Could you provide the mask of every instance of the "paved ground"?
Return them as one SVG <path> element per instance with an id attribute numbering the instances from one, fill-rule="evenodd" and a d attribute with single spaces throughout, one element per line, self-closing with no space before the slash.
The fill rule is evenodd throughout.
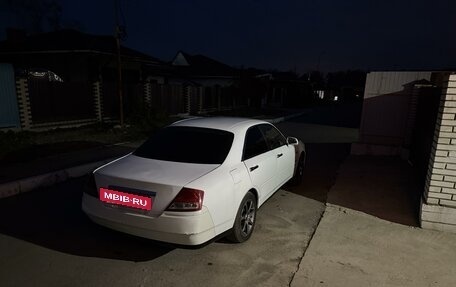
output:
<path id="1" fill-rule="evenodd" d="M 0 277 L 2 286 L 97 286 L 101 285 L 124 286 L 247 286 L 288 286 L 296 271 L 310 239 L 323 213 L 326 195 L 335 178 L 338 165 L 348 150 L 347 145 L 309 145 L 305 182 L 299 187 L 285 187 L 292 192 L 280 190 L 260 209 L 255 233 L 249 241 L 243 244 L 230 244 L 222 239 L 198 249 L 185 249 L 137 238 L 109 230 L 91 223 L 80 209 L 80 201 L 85 178 L 75 179 L 46 188 L 0 200 L 0 217 L 9 219 L 0 222 Z M 302 135 L 303 125 L 287 129 L 297 136 Z"/>
<path id="2" fill-rule="evenodd" d="M 306 143 L 350 143 L 358 141 L 359 137 L 359 130 L 355 128 L 342 127 L 338 127 L 326 125 L 313 124 L 294 122 L 285 122 L 278 125 L 283 132 L 288 136 L 292 136 L 297 137 L 301 140 Z M 292 132 L 297 130 L 300 132 L 294 133 Z"/>
<path id="3" fill-rule="evenodd" d="M 291 286 L 425 286 L 456 286 L 456 234 L 420 229 L 389 222 L 370 215 L 336 206 L 328 206 L 326 210 Z"/>
<path id="4" fill-rule="evenodd" d="M 314 107 L 310 110 L 306 114 L 302 116 L 297 118 L 291 119 L 287 122 L 312 124 L 330 126 L 336 127 L 357 128 L 360 126 L 363 101 L 355 103 L 341 103 L 334 105 L 330 106 L 326 106 Z"/>
<path id="5" fill-rule="evenodd" d="M 0 200 L 0 217 L 10 219 L 0 222 L 0 277 L 2 286 L 208 286 L 287 286 L 297 268 L 304 251 L 324 209 L 323 203 L 282 190 L 278 192 L 260 209 L 255 233 L 249 241 L 243 244 L 232 244 L 223 240 L 219 240 L 199 249 L 184 249 L 140 239 L 105 229 L 91 223 L 80 210 L 81 189 L 84 179 L 68 181 L 45 190 L 40 190 Z"/>

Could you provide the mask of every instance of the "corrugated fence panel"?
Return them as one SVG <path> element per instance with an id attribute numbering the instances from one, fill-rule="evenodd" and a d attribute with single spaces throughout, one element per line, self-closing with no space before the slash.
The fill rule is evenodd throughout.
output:
<path id="1" fill-rule="evenodd" d="M 368 73 L 366 81 L 361 130 L 361 137 L 363 142 L 375 144 L 400 146 L 407 142 L 410 132 L 408 129 L 412 128 L 411 124 L 414 122 L 413 105 L 412 101 L 415 90 L 410 84 L 416 81 L 423 80 L 430 80 L 433 72 L 396 72 L 372 72 Z"/>
<path id="2" fill-rule="evenodd" d="M 405 84 L 424 79 L 429 81 L 431 78 L 432 72 L 369 72 L 367 76 L 365 88 L 365 99 L 381 95 L 395 93 L 403 90 Z"/>
<path id="3" fill-rule="evenodd" d="M 0 63 L 0 128 L 6 128 L 11 127 L 13 128 L 20 127 L 20 123 L 18 107 L 16 95 L 15 82 L 13 65 L 9 64 L 4 64 Z"/>

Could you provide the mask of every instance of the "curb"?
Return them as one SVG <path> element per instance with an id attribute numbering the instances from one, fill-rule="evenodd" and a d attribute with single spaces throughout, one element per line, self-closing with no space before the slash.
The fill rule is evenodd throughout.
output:
<path id="1" fill-rule="evenodd" d="M 50 186 L 63 181 L 73 178 L 80 177 L 85 175 L 96 168 L 113 160 L 117 158 L 117 157 L 94 162 L 85 164 L 60 170 L 44 174 L 26 178 L 17 180 L 11 182 L 0 184 L 0 199 L 31 191 L 39 187 Z"/>
<path id="2" fill-rule="evenodd" d="M 44 174 L 0 184 L 0 199 L 31 191 L 40 187 L 51 186 L 55 184 L 69 179 L 83 176 L 96 168 L 113 160 L 119 158 L 119 157 L 112 158 L 77 166 L 51 172 Z M 275 123 L 279 123 L 292 118 L 298 117 L 308 112 L 306 111 L 297 113 L 287 116 L 266 120 L 265 121 L 275 124 Z"/>

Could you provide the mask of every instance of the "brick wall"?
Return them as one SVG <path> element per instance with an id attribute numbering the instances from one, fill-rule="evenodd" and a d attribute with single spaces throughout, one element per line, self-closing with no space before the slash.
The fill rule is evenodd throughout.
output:
<path id="1" fill-rule="evenodd" d="M 434 141 L 430 159 L 423 200 L 421 212 L 421 226 L 425 228 L 456 232 L 456 75 L 449 75 L 443 84 L 442 93 L 434 137 Z"/>

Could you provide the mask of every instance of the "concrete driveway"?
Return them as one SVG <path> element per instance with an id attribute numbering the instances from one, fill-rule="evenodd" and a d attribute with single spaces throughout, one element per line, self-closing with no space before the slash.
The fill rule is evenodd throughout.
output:
<path id="1" fill-rule="evenodd" d="M 355 287 L 376 286 L 424 286 L 456 286 L 456 234 L 421 229 L 390 222 L 361 212 L 330 204 L 326 209 L 323 217 L 295 276 L 291 286 L 351 286 Z"/>
<path id="2" fill-rule="evenodd" d="M 84 178 L 64 182 L 49 189 L 39 190 L 6 199 L 0 201 L 0 215 L 3 219 L 0 225 L 0 270 L 1 286 L 202 286 L 287 286 L 299 263 L 324 210 L 324 203 L 282 190 L 278 191 L 259 211 L 256 229 L 251 239 L 243 244 L 232 244 L 222 239 L 197 249 L 185 249 L 133 237 L 112 231 L 92 224 L 80 210 L 81 188 L 84 182 Z"/>

